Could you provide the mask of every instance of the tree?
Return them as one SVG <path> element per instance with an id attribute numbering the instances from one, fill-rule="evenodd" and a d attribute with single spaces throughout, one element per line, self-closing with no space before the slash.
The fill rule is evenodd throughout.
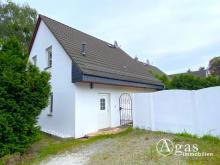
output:
<path id="1" fill-rule="evenodd" d="M 219 57 L 215 57 L 209 61 L 209 70 L 210 74 L 216 76 L 220 76 L 220 55 Z"/>
<path id="2" fill-rule="evenodd" d="M 39 128 L 37 125 L 37 119 L 42 109 L 46 107 L 48 103 L 48 99 L 50 94 L 50 86 L 49 82 L 50 76 L 46 71 L 41 72 L 38 68 L 28 63 L 28 56 L 24 54 L 22 48 L 19 44 L 19 42 L 14 39 L 10 39 L 5 41 L 1 41 L 0 46 L 0 157 L 14 152 L 23 152 L 27 147 L 38 139 L 39 132 Z"/>
<path id="3" fill-rule="evenodd" d="M 199 77 L 194 76 L 190 74 L 179 74 L 181 75 L 177 75 L 173 77 L 170 83 L 170 88 L 173 89 L 186 89 L 195 90 L 199 89 L 204 88 L 205 81 L 203 81 L 203 79 Z"/>
<path id="4" fill-rule="evenodd" d="M 154 74 L 155 77 L 162 81 L 165 87 L 165 89 L 170 89 L 170 80 L 167 75 L 163 74 L 164 75 Z"/>
<path id="5" fill-rule="evenodd" d="M 36 10 L 31 8 L 26 4 L 21 6 L 10 1 L 8 1 L 5 4 L 0 1 L 0 30 L 0 38 L 7 39 L 15 36 L 22 44 L 22 45 L 26 51 L 27 50 L 29 45 L 37 18 L 37 12 Z"/>

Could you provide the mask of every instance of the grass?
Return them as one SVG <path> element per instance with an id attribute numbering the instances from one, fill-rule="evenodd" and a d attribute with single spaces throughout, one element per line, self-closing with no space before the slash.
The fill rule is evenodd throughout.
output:
<path id="1" fill-rule="evenodd" d="M 8 155 L 0 159 L 0 165 L 10 164 L 23 165 L 30 165 L 36 163 L 36 164 L 50 156 L 58 154 L 68 150 L 70 150 L 75 147 L 79 147 L 82 145 L 90 144 L 99 140 L 124 136 L 133 130 L 131 129 L 133 128 L 127 128 L 126 130 L 117 134 L 104 135 L 100 135 L 86 139 L 74 139 L 72 138 L 68 139 L 64 139 L 52 136 L 42 133 L 42 136 L 40 141 L 32 145 L 32 147 L 26 151 L 23 155 L 16 153 L 12 155 Z"/>
<path id="2" fill-rule="evenodd" d="M 198 136 L 197 135 L 193 135 L 185 132 L 181 133 L 174 134 L 178 137 L 191 138 L 198 138 Z"/>
<path id="3" fill-rule="evenodd" d="M 209 157 L 188 157 L 187 162 L 190 164 L 202 165 L 205 164 L 219 165 L 220 163 L 220 139 L 217 137 L 212 136 L 208 135 L 203 135 L 205 136 L 200 137 L 186 133 L 182 133 L 174 135 L 174 137 L 173 141 L 177 143 L 190 144 L 197 144 L 199 148 L 199 152 L 213 153 L 213 156 Z"/>
<path id="4" fill-rule="evenodd" d="M 212 136 L 208 135 L 203 135 L 205 136 L 201 137 L 201 139 L 210 143 L 215 144 L 220 144 L 220 139 L 217 137 Z"/>
<path id="5" fill-rule="evenodd" d="M 51 156 L 62 153 L 66 151 L 70 151 L 75 148 L 79 148 L 82 146 L 89 146 L 93 145 L 94 148 L 97 148 L 97 152 L 92 155 L 88 163 L 92 165 L 99 164 L 147 164 L 145 163 L 154 164 L 194 164 L 198 165 L 209 164 L 216 165 L 220 164 L 220 140 L 216 137 L 206 135 L 200 138 L 194 135 L 186 133 L 173 134 L 162 132 L 155 132 L 138 129 L 129 128 L 124 131 L 117 134 L 107 135 L 100 135 L 86 139 L 64 139 L 58 138 L 44 134 L 42 134 L 42 139 L 38 142 L 32 145 L 32 147 L 23 155 L 15 154 L 8 156 L 6 156 L 0 159 L 0 164 L 12 164 L 25 165 L 36 164 L 46 159 Z M 158 141 L 163 138 L 167 138 L 171 140 L 176 144 L 197 144 L 199 148 L 199 152 L 209 152 L 215 154 L 211 157 L 190 157 L 176 156 L 172 155 L 167 157 L 164 157 L 158 154 L 156 150 L 156 145 Z"/>

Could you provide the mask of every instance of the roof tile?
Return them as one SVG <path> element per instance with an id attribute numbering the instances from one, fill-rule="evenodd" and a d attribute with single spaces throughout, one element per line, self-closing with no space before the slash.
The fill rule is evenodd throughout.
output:
<path id="1" fill-rule="evenodd" d="M 151 84 L 160 85 L 164 85 L 154 77 L 147 71 L 145 66 L 142 65 L 132 58 L 120 48 L 110 47 L 110 44 L 104 41 L 82 32 L 47 17 L 40 14 L 40 19 L 44 22 L 67 53 L 72 59 L 80 70 L 85 74 L 103 77 L 135 82 Z M 81 45 L 84 41 L 86 44 L 86 54 L 84 57 L 81 53 Z"/>

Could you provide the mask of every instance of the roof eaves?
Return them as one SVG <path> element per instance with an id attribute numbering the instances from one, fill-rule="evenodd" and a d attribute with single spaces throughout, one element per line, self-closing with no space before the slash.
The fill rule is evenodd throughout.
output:
<path id="1" fill-rule="evenodd" d="M 28 53 L 30 54 L 30 53 L 32 49 L 33 44 L 38 30 L 41 20 L 40 15 L 38 17 L 37 23 L 36 23 L 34 31 L 32 35 L 31 41 L 29 45 Z"/>
<path id="2" fill-rule="evenodd" d="M 164 85 L 160 85 L 147 83 L 143 83 L 132 81 L 123 80 L 117 79 L 108 78 L 104 77 L 89 75 L 84 74 L 81 78 L 78 82 L 92 82 L 100 84 L 106 84 L 122 86 L 138 87 L 141 88 L 148 88 L 161 90 L 164 89 Z M 77 80 L 75 81 L 77 82 Z"/>

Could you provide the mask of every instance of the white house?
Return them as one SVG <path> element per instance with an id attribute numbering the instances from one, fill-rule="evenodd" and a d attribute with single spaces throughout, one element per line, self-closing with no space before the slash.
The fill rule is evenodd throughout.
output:
<path id="1" fill-rule="evenodd" d="M 39 121 L 42 131 L 64 138 L 71 137 L 79 138 L 84 136 L 89 133 L 95 132 L 100 129 L 119 126 L 132 122 L 132 95 L 128 94 L 135 92 L 145 92 L 163 89 L 163 85 L 160 81 L 156 79 L 147 71 L 145 66 L 129 56 L 115 44 L 113 45 L 77 30 L 40 14 L 37 23 L 30 47 L 29 60 L 37 66 L 41 70 L 45 70 L 51 73 L 51 80 L 52 92 L 49 106 L 43 110 L 39 117 Z"/>

